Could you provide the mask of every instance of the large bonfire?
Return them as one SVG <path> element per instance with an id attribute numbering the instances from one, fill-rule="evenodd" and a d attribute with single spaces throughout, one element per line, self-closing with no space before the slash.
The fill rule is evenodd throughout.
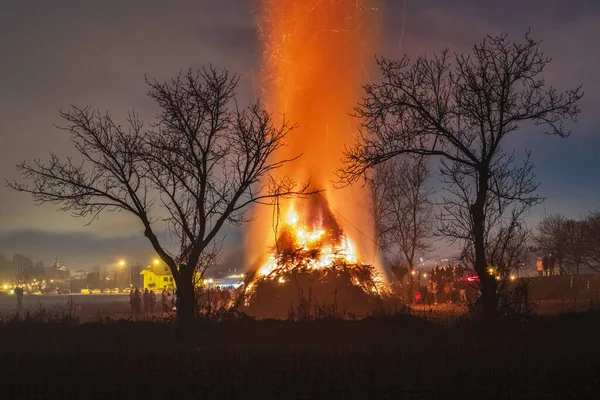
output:
<path id="1" fill-rule="evenodd" d="M 356 121 L 347 115 L 359 98 L 362 83 L 367 77 L 368 65 L 375 51 L 372 45 L 375 29 L 375 8 L 367 6 L 367 1 L 329 0 L 262 0 L 259 24 L 259 33 L 263 50 L 263 95 L 270 110 L 300 125 L 278 156 L 288 158 L 303 154 L 289 169 L 276 171 L 297 181 L 310 180 L 315 188 L 325 191 L 306 199 L 295 199 L 282 202 L 274 213 L 267 211 L 257 214 L 248 236 L 248 255 L 253 261 L 244 294 L 247 311 L 267 316 L 284 317 L 290 312 L 303 314 L 334 313 L 368 314 L 386 291 L 383 276 L 374 265 L 377 259 L 376 248 L 366 232 L 373 232 L 366 207 L 367 200 L 362 188 L 333 189 L 330 182 L 334 179 L 333 173 L 339 168 L 342 150 L 356 131 Z"/>

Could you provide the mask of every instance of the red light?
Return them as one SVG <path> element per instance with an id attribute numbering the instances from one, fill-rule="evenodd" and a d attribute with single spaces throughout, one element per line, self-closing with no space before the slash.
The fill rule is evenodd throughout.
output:
<path id="1" fill-rule="evenodd" d="M 474 276 L 469 276 L 465 279 L 469 282 L 472 282 L 480 280 L 478 279 L 480 278 L 476 275 Z"/>

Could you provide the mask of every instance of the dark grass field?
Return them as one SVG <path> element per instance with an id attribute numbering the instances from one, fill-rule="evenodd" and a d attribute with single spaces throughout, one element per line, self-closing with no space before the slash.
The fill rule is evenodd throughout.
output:
<path id="1" fill-rule="evenodd" d="M 25 322 L 5 321 L 0 330 L 0 363 L 2 370 L 0 385 L 0 399 L 134 399 L 184 399 L 188 398 L 245 399 L 354 399 L 409 398 L 419 399 L 600 398 L 600 341 L 598 337 L 600 313 L 590 312 L 546 317 L 537 316 L 493 322 L 467 320 L 443 327 L 410 315 L 370 318 L 359 321 L 326 320 L 307 322 L 259 321 L 243 318 L 219 322 L 203 320 L 182 334 L 168 321 L 154 322 L 106 321 L 76 324 L 67 320 L 39 323 L 34 318 Z"/>

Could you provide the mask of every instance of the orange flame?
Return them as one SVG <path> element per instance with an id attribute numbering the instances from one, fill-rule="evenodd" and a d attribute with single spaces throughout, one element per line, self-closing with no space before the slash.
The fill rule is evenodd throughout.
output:
<path id="1" fill-rule="evenodd" d="M 317 269 L 330 267 L 337 260 L 342 260 L 347 263 L 352 264 L 357 263 L 357 259 L 351 242 L 348 238 L 341 236 L 338 241 L 327 237 L 328 232 L 326 228 L 318 224 L 309 227 L 301 224 L 292 204 L 288 212 L 285 225 L 280 232 L 285 232 L 289 235 L 287 247 L 290 251 L 291 249 L 309 252 L 316 251 L 314 257 L 309 259 L 303 260 L 307 263 L 306 267 L 310 269 Z M 272 254 L 267 263 L 262 266 L 258 272 L 258 276 L 267 276 L 274 272 L 281 267 L 277 254 Z M 279 277 L 279 282 L 284 283 L 283 277 Z"/>
<path id="2" fill-rule="evenodd" d="M 335 178 L 334 172 L 340 167 L 343 148 L 349 144 L 357 130 L 357 121 L 349 115 L 359 99 L 362 83 L 368 81 L 368 72 L 375 53 L 373 42 L 375 35 L 376 17 L 372 7 L 367 7 L 367 0 L 261 0 L 259 32 L 263 53 L 262 97 L 266 100 L 267 108 L 276 115 L 284 114 L 286 119 L 299 126 L 288 139 L 287 146 L 275 157 L 288 158 L 302 154 L 300 159 L 276 172 L 282 176 L 288 176 L 299 182 L 310 180 L 314 188 L 325 189 L 325 205 L 329 210 L 319 210 L 333 214 L 344 234 L 341 242 L 324 244 L 320 242 L 327 228 L 301 223 L 304 217 L 291 201 L 281 205 L 289 212 L 281 221 L 291 230 L 297 243 L 325 245 L 320 249 L 322 259 L 315 261 L 317 267 L 326 261 L 328 252 L 335 253 L 346 252 L 353 261 L 359 256 L 373 263 L 378 260 L 371 237 L 373 230 L 367 207 L 367 198 L 363 188 L 334 189 L 331 183 Z M 247 237 L 248 258 L 254 261 L 253 268 L 262 274 L 269 270 L 269 247 L 277 240 L 279 232 L 273 232 L 274 218 L 270 209 L 258 209 Z M 346 234 L 351 234 L 357 246 L 356 250 Z M 297 199 L 296 204 L 305 201 Z"/>

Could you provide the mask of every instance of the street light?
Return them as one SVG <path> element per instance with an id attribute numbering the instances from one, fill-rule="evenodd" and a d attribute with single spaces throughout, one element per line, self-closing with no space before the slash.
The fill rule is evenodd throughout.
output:
<path id="1" fill-rule="evenodd" d="M 156 266 L 158 266 L 160 262 L 161 261 L 157 258 L 154 258 L 153 260 L 153 264 Z"/>

